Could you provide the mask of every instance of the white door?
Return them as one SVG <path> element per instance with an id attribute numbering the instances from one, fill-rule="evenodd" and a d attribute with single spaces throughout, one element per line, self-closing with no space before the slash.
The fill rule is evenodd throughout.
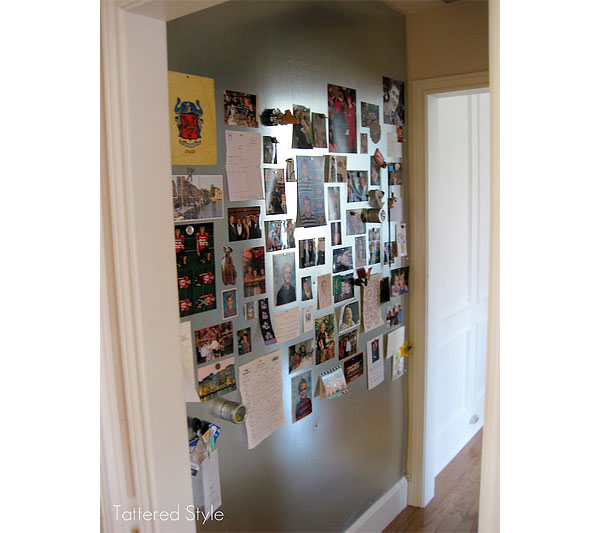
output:
<path id="1" fill-rule="evenodd" d="M 428 339 L 427 394 L 429 409 L 428 438 L 434 475 L 439 473 L 482 426 L 484 408 L 488 294 L 489 233 L 489 94 L 487 90 L 432 95 L 428 97 Z"/>

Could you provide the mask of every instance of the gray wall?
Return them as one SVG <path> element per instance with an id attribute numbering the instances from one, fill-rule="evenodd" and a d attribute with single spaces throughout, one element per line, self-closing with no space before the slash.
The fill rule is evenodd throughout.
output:
<path id="1" fill-rule="evenodd" d="M 287 364 L 288 346 L 314 336 L 313 331 L 278 346 L 283 354 L 284 405 L 288 423 L 253 450 L 248 450 L 245 426 L 216 421 L 223 428 L 218 443 L 222 489 L 224 522 L 209 522 L 200 530 L 241 531 L 343 531 L 403 476 L 406 462 L 406 377 L 391 382 L 391 360 L 385 361 L 385 382 L 368 392 L 365 360 L 365 374 L 349 385 L 349 393 L 332 401 L 313 400 L 313 414 L 295 424 L 291 424 L 291 395 Z M 167 23 L 169 70 L 214 78 L 217 113 L 218 165 L 195 168 L 198 174 L 225 174 L 224 132 L 222 96 L 225 89 L 257 94 L 259 112 L 268 107 L 291 109 L 293 104 L 305 105 L 315 112 L 327 114 L 327 83 L 357 89 L 358 137 L 369 130 L 360 127 L 360 101 L 380 104 L 380 117 L 383 121 L 382 76 L 406 80 L 405 17 L 377 2 L 241 2 L 226 3 Z M 244 299 L 240 250 L 245 247 L 263 245 L 256 240 L 231 243 L 238 275 L 238 317 L 233 319 L 235 331 L 252 326 L 253 353 L 239 357 L 235 346 L 236 367 L 275 349 L 264 346 L 257 322 L 245 322 L 241 312 L 241 303 L 259 298 Z M 285 158 L 298 155 L 326 155 L 326 149 L 291 150 L 291 126 L 260 127 L 260 133 L 278 137 L 279 167 L 283 167 Z M 305 275 L 315 276 L 331 271 L 330 225 L 316 230 L 297 229 L 296 240 L 326 235 L 327 265 L 296 271 L 297 285 Z M 217 310 L 190 317 L 193 330 L 222 322 L 221 301 Z M 228 241 L 226 219 L 215 222 L 217 260 Z M 348 155 L 348 170 L 369 170 L 369 155 L 355 154 Z M 188 404 L 188 415 L 212 420 L 208 404 Z M 369 140 L 369 154 L 373 154 L 377 147 L 387 156 L 386 134 L 394 128 L 382 124 L 382 140 L 376 145 Z M 359 333 L 359 350 L 366 354 L 366 341 L 388 331 L 385 326 L 367 334 Z M 340 363 L 335 359 L 313 368 L 312 376 L 314 388 L 319 373 Z M 267 294 L 273 306 L 271 259 L 269 252 L 267 256 Z M 406 323 L 409 312 L 407 297 L 397 297 L 393 303 L 402 303 Z M 343 227 L 343 246 L 354 245 L 354 237 L 346 237 Z M 374 271 L 389 275 L 389 267 L 376 265 Z M 264 202 L 236 202 L 235 206 L 261 204 L 264 216 Z M 225 288 L 217 271 L 217 296 Z M 238 391 L 224 396 L 237 402 L 241 399 Z M 342 211 L 346 210 L 345 187 L 342 183 Z M 382 243 L 387 239 L 387 224 L 382 225 Z M 173 167 L 173 172 L 186 174 L 185 167 Z M 316 311 L 317 317 L 334 311 Z M 387 184 L 387 171 L 382 172 L 383 181 Z"/>

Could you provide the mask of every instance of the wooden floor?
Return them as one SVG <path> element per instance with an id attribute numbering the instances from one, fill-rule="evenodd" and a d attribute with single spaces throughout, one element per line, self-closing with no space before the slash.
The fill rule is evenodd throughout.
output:
<path id="1" fill-rule="evenodd" d="M 384 532 L 412 532 L 435 533 L 477 532 L 478 520 L 482 439 L 482 429 L 472 439 L 435 479 L 435 496 L 426 508 L 407 507 L 387 526 Z"/>

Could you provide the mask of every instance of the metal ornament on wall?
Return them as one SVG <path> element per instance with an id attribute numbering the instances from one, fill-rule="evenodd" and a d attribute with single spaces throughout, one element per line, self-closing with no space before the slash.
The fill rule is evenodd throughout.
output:
<path id="1" fill-rule="evenodd" d="M 266 126 L 272 126 L 292 124 L 298 124 L 298 120 L 294 117 L 290 110 L 283 112 L 277 108 L 272 109 L 266 109 L 260 114 L 261 123 Z"/>

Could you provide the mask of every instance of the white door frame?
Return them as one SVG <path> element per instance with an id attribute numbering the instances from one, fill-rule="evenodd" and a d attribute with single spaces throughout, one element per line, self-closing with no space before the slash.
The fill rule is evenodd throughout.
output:
<path id="1" fill-rule="evenodd" d="M 427 99 L 428 95 L 489 87 L 488 71 L 468 74 L 420 80 L 410 82 L 408 97 L 408 136 L 409 154 L 408 167 L 409 181 L 408 190 L 410 210 L 409 223 L 411 274 L 409 337 L 412 347 L 408 377 L 409 397 L 408 436 L 408 505 L 423 507 L 434 497 L 435 478 L 430 441 L 430 414 L 427 403 L 427 373 L 428 351 L 427 345 L 428 257 L 427 122 Z"/>

